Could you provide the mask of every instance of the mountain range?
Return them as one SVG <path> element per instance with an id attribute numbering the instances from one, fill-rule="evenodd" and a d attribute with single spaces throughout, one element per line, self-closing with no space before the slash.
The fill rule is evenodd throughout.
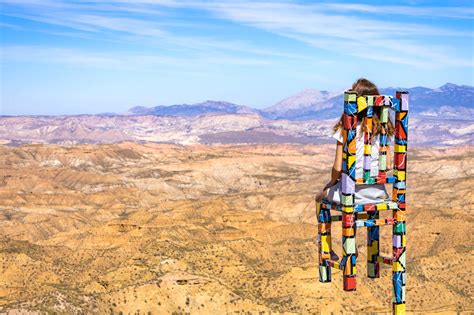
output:
<path id="1" fill-rule="evenodd" d="M 339 92 L 305 90 L 279 102 L 273 106 L 263 109 L 257 109 L 221 101 L 206 101 L 198 104 L 148 107 L 135 107 L 123 114 L 108 113 L 96 115 L 46 116 L 0 116 L 0 143 L 14 146 L 29 143 L 53 143 L 66 145 L 84 143 L 115 143 L 127 141 L 142 143 L 210 144 L 219 143 L 235 144 L 250 143 L 282 143 L 317 144 L 333 142 L 331 137 L 334 123 L 342 112 L 343 94 Z M 443 145 L 447 146 L 472 143 L 474 132 L 474 87 L 446 84 L 436 89 L 418 87 L 407 89 L 410 93 L 410 143 L 416 145 Z M 402 88 L 385 88 L 380 93 L 391 95 Z"/>
<path id="2" fill-rule="evenodd" d="M 148 107 L 138 106 L 134 107 L 129 110 L 128 114 L 135 115 L 177 116 L 192 117 L 209 113 L 228 114 L 246 114 L 255 112 L 255 110 L 249 107 L 235 104 L 223 101 L 217 101 L 207 100 L 207 101 L 190 105 L 188 104 L 165 106 Z"/>
<path id="3" fill-rule="evenodd" d="M 253 113 L 269 119 L 305 120 L 314 119 L 326 119 L 338 117 L 342 110 L 343 92 L 322 91 L 315 89 L 307 89 L 278 102 L 272 106 L 262 109 L 257 109 L 222 101 L 215 101 L 209 100 L 201 103 L 150 107 L 137 106 L 130 109 L 126 114 L 131 115 L 183 116 L 190 117 L 213 113 L 218 114 L 246 114 Z M 459 85 L 447 83 L 439 88 L 432 89 L 424 87 L 402 88 L 389 87 L 381 89 L 381 94 L 388 95 L 394 95 L 397 90 L 407 90 L 410 94 L 410 109 L 414 115 L 434 117 L 445 119 L 470 119 L 474 113 L 474 87 L 465 85 Z"/>

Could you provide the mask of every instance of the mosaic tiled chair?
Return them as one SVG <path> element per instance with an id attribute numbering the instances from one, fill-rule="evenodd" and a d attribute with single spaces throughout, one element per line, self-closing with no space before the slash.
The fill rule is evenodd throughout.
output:
<path id="1" fill-rule="evenodd" d="M 319 273 L 321 282 L 331 282 L 331 268 L 341 269 L 343 273 L 343 288 L 347 291 L 352 291 L 356 289 L 356 228 L 367 227 L 367 275 L 371 278 L 378 278 L 380 274 L 380 263 L 392 265 L 393 297 L 393 314 L 405 314 L 406 262 L 406 222 L 405 185 L 407 158 L 408 104 L 408 92 L 396 92 L 396 97 L 388 96 L 358 96 L 354 91 L 346 91 L 344 97 L 343 138 L 343 164 L 341 176 L 341 189 L 342 193 L 341 204 L 332 204 L 326 200 L 317 203 L 318 234 L 319 246 Z M 382 126 L 386 127 L 389 109 L 395 110 L 394 172 L 392 177 L 387 175 L 387 153 L 390 148 L 387 137 L 383 130 L 380 135 L 379 160 L 379 167 L 378 176 L 371 178 L 372 126 L 372 115 L 374 106 L 382 106 L 380 119 Z M 368 185 L 376 183 L 393 184 L 392 198 L 381 203 L 360 205 L 354 203 L 355 185 Z M 379 254 L 379 226 L 392 225 L 393 237 L 393 253 L 391 257 L 384 257 Z M 343 256 L 339 261 L 337 257 L 331 257 L 331 223 L 335 221 L 342 221 L 342 238 Z M 364 141 L 363 178 L 356 178 L 356 141 Z M 367 109 L 363 123 L 364 137 L 356 137 L 357 113 Z M 380 210 L 392 210 L 392 217 L 385 219 L 379 219 Z M 336 215 L 331 215 L 331 210 L 341 212 Z"/>

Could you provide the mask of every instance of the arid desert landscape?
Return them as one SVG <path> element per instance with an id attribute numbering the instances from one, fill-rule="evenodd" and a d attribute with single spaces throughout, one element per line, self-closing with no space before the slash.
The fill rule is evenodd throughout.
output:
<path id="1" fill-rule="evenodd" d="M 260 0 L 0 0 L 0 315 L 123 315 L 406 314 L 474 314 L 474 8 L 472 1 L 366 1 Z M 332 227 L 321 223 L 319 240 L 316 203 L 328 181 L 340 183 L 344 211 L 367 209 L 363 215 L 334 215 Z M 379 213 L 352 203 L 381 197 L 381 183 L 397 181 L 394 201 L 376 205 Z M 381 262 L 378 279 L 367 278 L 367 257 Z M 332 267 L 332 282 L 319 282 L 329 279 L 319 263 Z M 351 198 L 355 183 L 370 188 Z M 368 231 L 372 251 L 367 252 L 368 226 L 381 226 Z M 343 291 L 343 271 L 347 289 L 353 289 L 356 274 L 356 291 Z M 325 210 L 319 220 L 330 221 Z"/>
<path id="2" fill-rule="evenodd" d="M 389 313 L 391 309 L 391 271 L 389 266 L 383 266 L 380 280 L 366 278 L 365 230 L 358 230 L 358 286 L 356 292 L 343 292 L 341 272 L 334 270 L 332 283 L 324 284 L 318 282 L 314 193 L 327 181 L 334 153 L 333 144 L 311 145 L 207 145 L 141 144 L 126 142 L 118 144 L 83 144 L 71 146 L 44 144 L 0 147 L 0 312 L 9 314 L 42 313 L 82 314 L 87 313 L 160 314 L 289 313 L 303 314 L 326 313 Z M 408 259 L 407 310 L 416 313 L 474 313 L 472 267 L 474 263 L 473 210 L 474 161 L 471 145 L 449 147 L 419 147 L 410 150 L 408 180 Z M 382 252 L 389 255 L 391 249 L 390 226 L 382 229 Z M 336 224 L 333 232 L 336 251 L 340 254 L 340 227 Z"/>

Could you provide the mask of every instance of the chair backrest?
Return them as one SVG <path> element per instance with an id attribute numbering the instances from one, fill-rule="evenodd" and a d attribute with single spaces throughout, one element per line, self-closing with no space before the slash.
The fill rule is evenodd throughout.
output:
<path id="1" fill-rule="evenodd" d="M 381 183 L 379 184 L 392 183 L 394 187 L 392 200 L 404 203 L 405 189 L 408 121 L 408 92 L 402 91 L 397 91 L 395 96 L 373 95 L 358 96 L 355 91 L 346 91 L 344 95 L 343 134 L 343 171 L 341 177 L 343 198 L 342 202 L 343 206 L 353 206 L 354 200 L 355 185 Z M 373 107 L 381 107 L 380 121 L 382 128 L 379 138 L 379 151 L 378 176 L 372 177 L 371 172 L 373 141 Z M 387 176 L 387 153 L 390 148 L 388 144 L 388 137 L 386 133 L 389 116 L 389 108 L 395 112 L 395 135 L 393 161 L 394 171 L 392 176 Z M 356 153 L 357 141 L 364 141 L 363 177 L 356 179 Z M 357 137 L 357 113 L 363 114 L 363 138 Z"/>

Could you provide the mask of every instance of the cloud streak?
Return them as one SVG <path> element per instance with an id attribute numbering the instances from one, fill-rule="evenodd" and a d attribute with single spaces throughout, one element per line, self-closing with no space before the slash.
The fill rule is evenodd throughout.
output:
<path id="1" fill-rule="evenodd" d="M 400 6 L 378 5 L 378 6 L 362 4 L 332 3 L 321 5 L 329 10 L 340 11 L 347 13 L 356 12 L 376 14 L 382 14 L 399 15 L 421 17 L 434 17 L 460 19 L 474 19 L 474 7 L 424 7 L 422 8 L 410 6 Z"/>
<path id="2" fill-rule="evenodd" d="M 97 52 L 93 53 L 85 50 L 65 48 L 55 48 L 43 46 L 19 46 L 8 46 L 2 47 L 2 62 L 41 63 L 49 63 L 60 64 L 80 68 L 85 66 L 103 69 L 140 70 L 147 69 L 151 71 L 157 68 L 170 67 L 180 67 L 187 69 L 201 65 L 265 66 L 271 65 L 270 61 L 263 59 L 240 58 L 217 54 L 208 55 L 204 54 L 194 56 L 194 58 L 168 56 L 160 54 L 142 54 L 134 52 L 127 53 L 107 52 Z"/>
<path id="3" fill-rule="evenodd" d="M 110 40 L 147 43 L 151 45 L 165 46 L 180 50 L 193 51 L 197 54 L 208 51 L 217 51 L 228 56 L 229 60 L 239 60 L 237 63 L 247 58 L 252 62 L 261 57 L 306 60 L 309 56 L 289 51 L 278 50 L 250 40 L 206 36 L 195 34 L 194 29 L 199 29 L 198 22 L 183 21 L 173 10 L 199 10 L 211 15 L 214 19 L 243 25 L 287 39 L 297 41 L 313 49 L 370 60 L 386 61 L 390 63 L 415 66 L 425 68 L 445 66 L 473 66 L 471 58 L 461 57 L 450 45 L 436 44 L 426 38 L 455 38 L 473 40 L 472 30 L 433 26 L 410 18 L 424 16 L 454 19 L 473 19 L 473 7 L 446 7 L 375 6 L 364 4 L 330 3 L 318 4 L 308 4 L 280 1 L 202 1 L 146 0 L 72 1 L 48 0 L 44 1 L 26 0 L 5 0 L 1 1 L 9 10 L 4 15 L 63 27 L 75 32 L 92 33 Z M 182 22 L 185 31 L 192 31 L 193 35 L 186 35 L 176 31 L 171 25 Z M 404 22 L 394 22 L 393 15 L 402 16 Z M 17 8 L 22 8 L 24 12 L 18 12 Z"/>
<path id="4" fill-rule="evenodd" d="M 472 60 L 453 57 L 454 53 L 445 46 L 429 44 L 420 40 L 425 36 L 448 37 L 446 36 L 472 37 L 472 32 L 466 31 L 448 30 L 410 23 L 398 23 L 351 16 L 333 15 L 324 14 L 310 6 L 280 3 L 252 3 L 248 2 L 231 5 L 215 5 L 212 9 L 217 16 L 265 30 L 286 37 L 296 39 L 318 48 L 363 58 L 424 67 L 432 67 L 438 65 L 449 65 L 472 66 Z M 433 51 L 441 51 L 444 53 L 433 53 Z"/>

